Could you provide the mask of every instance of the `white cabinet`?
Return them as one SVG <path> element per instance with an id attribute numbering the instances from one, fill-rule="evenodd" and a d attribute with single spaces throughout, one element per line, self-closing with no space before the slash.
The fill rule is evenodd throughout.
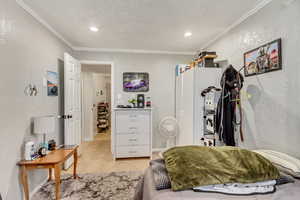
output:
<path id="1" fill-rule="evenodd" d="M 200 68 L 196 67 L 176 76 L 176 118 L 178 121 L 180 129 L 180 133 L 175 144 L 180 145 L 196 145 L 201 144 L 201 140 L 200 140 L 203 136 L 203 111 L 204 101 L 201 96 L 201 92 L 209 86 L 213 86 L 220 87 L 220 80 L 222 69 L 218 68 Z"/>
<path id="2" fill-rule="evenodd" d="M 115 121 L 114 125 L 113 138 L 114 158 L 144 157 L 151 157 L 152 153 L 152 109 L 139 109 L 131 108 L 127 109 L 119 108 L 114 110 L 114 115 Z"/>

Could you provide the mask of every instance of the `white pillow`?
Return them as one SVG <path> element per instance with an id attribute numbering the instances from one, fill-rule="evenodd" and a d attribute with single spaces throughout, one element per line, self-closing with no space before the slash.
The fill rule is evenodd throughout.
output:
<path id="1" fill-rule="evenodd" d="M 276 165 L 277 165 L 290 170 L 294 172 L 295 173 L 300 174 L 300 160 L 284 153 L 279 152 L 270 150 L 255 150 L 253 151 L 261 155 L 269 160 Z"/>

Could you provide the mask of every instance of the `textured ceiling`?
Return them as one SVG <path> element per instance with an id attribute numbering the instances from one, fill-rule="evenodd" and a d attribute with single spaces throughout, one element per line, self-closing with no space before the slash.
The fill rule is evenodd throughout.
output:
<path id="1" fill-rule="evenodd" d="M 199 49 L 206 43 L 214 38 L 225 30 L 245 14 L 254 8 L 261 0 L 227 0 L 223 1 L 217 0 L 47 0 L 24 0 L 24 2 L 69 42 L 75 47 L 86 47 L 91 48 L 114 49 L 157 50 L 164 51 L 192 52 Z M 89 26 L 96 26 L 100 28 L 99 32 L 95 33 L 89 31 Z M 183 36 L 185 31 L 191 31 L 193 34 L 191 38 L 184 38 Z"/>

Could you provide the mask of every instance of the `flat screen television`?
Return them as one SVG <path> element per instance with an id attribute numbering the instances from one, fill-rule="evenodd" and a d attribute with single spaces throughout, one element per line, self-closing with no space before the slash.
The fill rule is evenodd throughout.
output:
<path id="1" fill-rule="evenodd" d="M 148 73 L 132 72 L 126 72 L 124 73 L 123 74 L 123 91 L 126 92 L 148 92 L 149 90 L 149 75 Z"/>

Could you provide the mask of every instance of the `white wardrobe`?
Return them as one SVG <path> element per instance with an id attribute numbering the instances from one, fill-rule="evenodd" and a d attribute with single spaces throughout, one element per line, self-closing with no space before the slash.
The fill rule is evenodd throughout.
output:
<path id="1" fill-rule="evenodd" d="M 209 86 L 213 86 L 220 87 L 220 81 L 222 70 L 221 68 L 203 68 L 195 67 L 182 73 L 178 72 L 176 74 L 176 100 L 175 104 L 176 108 L 175 114 L 177 119 L 179 123 L 180 131 L 179 135 L 176 140 L 176 145 L 184 145 L 201 144 L 201 139 L 203 136 L 203 111 L 204 101 L 201 96 L 201 92 Z M 177 68 L 183 67 L 187 65 L 178 65 Z"/>

